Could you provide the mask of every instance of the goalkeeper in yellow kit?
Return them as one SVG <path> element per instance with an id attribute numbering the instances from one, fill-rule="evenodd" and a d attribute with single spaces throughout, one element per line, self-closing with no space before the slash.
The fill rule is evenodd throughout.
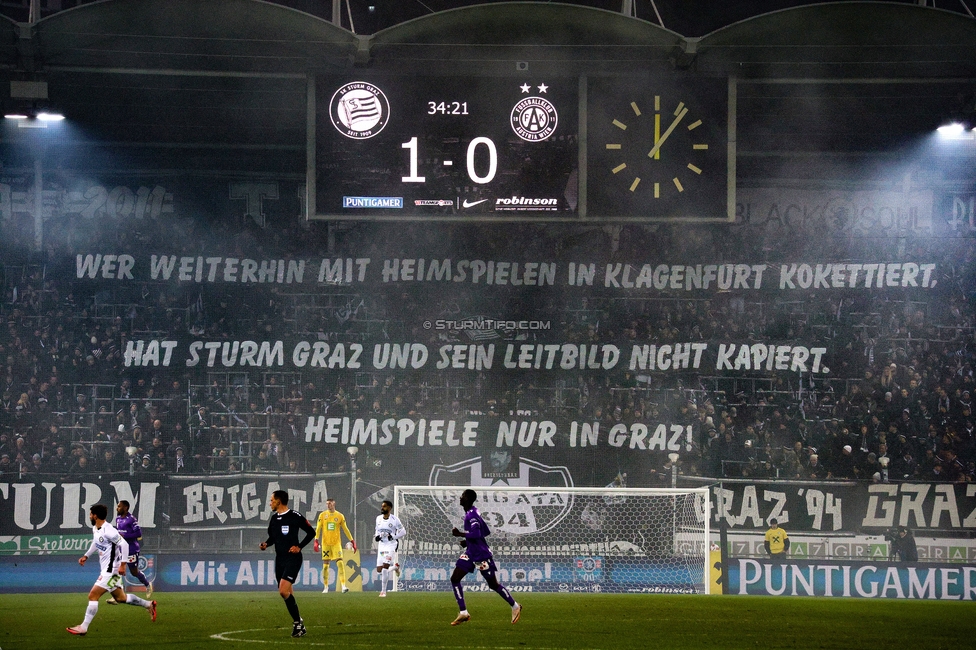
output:
<path id="1" fill-rule="evenodd" d="M 346 584 L 346 569 L 342 559 L 343 553 L 340 530 L 344 531 L 354 551 L 357 547 L 343 515 L 336 511 L 334 499 L 328 498 L 326 503 L 328 509 L 320 513 L 317 521 L 314 548 L 316 552 L 321 551 L 323 564 L 322 575 L 324 588 L 322 593 L 329 593 L 329 562 L 336 562 L 337 572 L 337 583 L 343 593 L 348 592 L 349 588 Z"/>

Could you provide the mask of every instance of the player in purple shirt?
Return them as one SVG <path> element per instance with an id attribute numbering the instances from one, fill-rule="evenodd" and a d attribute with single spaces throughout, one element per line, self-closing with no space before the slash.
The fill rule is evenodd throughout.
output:
<path id="1" fill-rule="evenodd" d="M 114 525 L 129 546 L 129 558 L 127 564 L 128 571 L 146 587 L 146 598 L 151 600 L 153 592 L 153 585 L 139 568 L 140 543 L 142 532 L 136 517 L 129 512 L 130 505 L 128 501 L 122 499 L 117 506 L 117 515 Z M 114 604 L 111 599 L 107 601 Z"/>
<path id="2" fill-rule="evenodd" d="M 465 538 L 459 541 L 463 551 L 456 563 L 451 579 L 454 594 L 460 610 L 459 616 L 451 623 L 452 627 L 468 621 L 471 617 L 466 608 L 463 594 L 462 579 L 477 568 L 486 581 L 489 588 L 498 593 L 512 608 L 512 624 L 517 623 L 520 618 L 522 606 L 515 601 L 508 590 L 498 582 L 496 575 L 497 569 L 490 549 L 485 538 L 491 533 L 474 504 L 477 499 L 477 493 L 471 489 L 465 489 L 460 498 L 460 504 L 465 511 L 463 532 L 455 527 L 452 531 L 453 536 Z"/>

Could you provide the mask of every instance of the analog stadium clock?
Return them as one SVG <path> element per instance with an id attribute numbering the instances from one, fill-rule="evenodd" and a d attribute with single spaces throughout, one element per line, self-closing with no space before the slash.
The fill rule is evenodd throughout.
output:
<path id="1" fill-rule="evenodd" d="M 596 216 L 641 218 L 727 220 L 731 195 L 729 171 L 731 164 L 729 158 L 728 81 L 723 79 L 649 77 L 644 84 L 617 78 L 594 80 L 589 87 L 590 109 L 588 113 L 590 139 L 589 152 L 589 214 Z"/>
<path id="2" fill-rule="evenodd" d="M 620 189 L 633 193 L 640 191 L 652 200 L 680 196 L 686 192 L 694 192 L 701 176 L 717 172 L 706 164 L 708 151 L 712 145 L 709 141 L 709 133 L 702 118 L 681 98 L 653 95 L 650 105 L 641 106 L 635 100 L 629 103 L 630 112 L 613 118 L 609 140 L 604 145 L 608 152 L 620 154 L 610 169 Z M 614 161 L 612 154 L 606 159 Z"/>

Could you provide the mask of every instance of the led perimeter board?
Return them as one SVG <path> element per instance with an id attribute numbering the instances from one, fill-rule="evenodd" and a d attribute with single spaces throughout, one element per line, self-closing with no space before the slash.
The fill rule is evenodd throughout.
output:
<path id="1" fill-rule="evenodd" d="M 526 72 L 517 76 L 398 76 L 366 72 L 316 77 L 314 219 L 337 219 L 529 221 L 650 221 L 659 220 L 728 221 L 735 203 L 729 112 L 730 81 L 686 75 L 558 76 Z"/>

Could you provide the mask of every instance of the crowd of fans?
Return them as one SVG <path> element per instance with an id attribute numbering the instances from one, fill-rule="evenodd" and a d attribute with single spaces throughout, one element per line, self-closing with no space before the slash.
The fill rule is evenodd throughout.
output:
<path id="1" fill-rule="evenodd" d="M 729 293 L 633 295 L 597 287 L 487 288 L 433 284 L 316 287 L 322 309 L 310 311 L 307 291 L 283 285 L 233 286 L 137 281 L 110 284 L 75 277 L 75 254 L 93 249 L 282 258 L 326 246 L 325 225 L 282 227 L 269 236 L 251 226 L 209 225 L 175 218 L 169 223 L 97 223 L 86 229 L 55 229 L 43 254 L 25 253 L 17 223 L 5 223 L 0 349 L 0 474 L 4 476 L 267 471 L 345 471 L 345 451 L 303 443 L 307 416 L 463 418 L 473 414 L 600 422 L 602 431 L 617 423 L 692 425 L 693 449 L 679 460 L 681 473 L 718 477 L 775 477 L 783 479 L 968 482 L 976 478 L 976 442 L 973 430 L 973 248 L 971 240 L 919 239 L 910 255 L 939 264 L 937 289 L 741 294 Z M 790 342 L 827 347 L 828 374 L 586 371 L 579 374 L 499 371 L 326 372 L 166 367 L 125 367 L 125 347 L 133 338 L 273 339 L 291 336 L 333 341 L 470 342 L 463 332 L 424 330 L 423 320 L 501 314 L 551 320 L 554 330 L 531 335 L 562 342 L 665 343 L 692 341 Z M 392 227 L 373 223 L 343 232 L 331 257 L 428 257 L 630 261 L 693 258 L 773 261 L 786 255 L 771 238 L 732 229 L 723 235 L 709 228 L 627 227 L 608 239 L 607 230 L 577 227 L 493 226 Z M 899 239 L 844 240 L 845 256 L 906 254 Z M 657 480 L 630 476 L 631 485 Z M 499 342 L 519 333 L 497 332 Z M 663 452 L 659 477 L 668 475 Z M 810 258 L 827 254 L 811 247 Z M 163 240 L 173 248 L 157 251 Z"/>

